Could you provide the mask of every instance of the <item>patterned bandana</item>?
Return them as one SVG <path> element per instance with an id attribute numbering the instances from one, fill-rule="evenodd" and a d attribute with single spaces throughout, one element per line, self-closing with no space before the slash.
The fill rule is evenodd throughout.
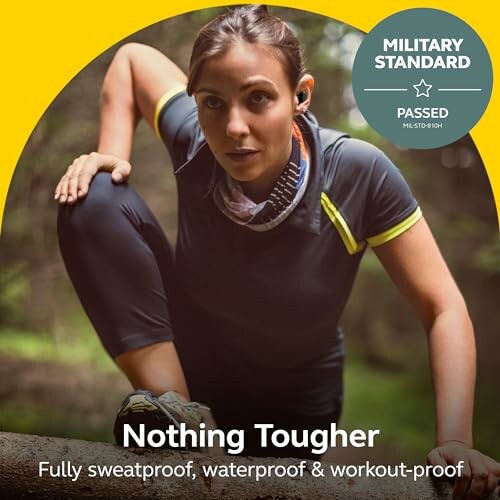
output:
<path id="1" fill-rule="evenodd" d="M 214 190 L 214 200 L 218 208 L 230 219 L 234 222 L 247 227 L 255 231 L 265 231 L 273 228 L 286 219 L 293 209 L 301 200 L 306 188 L 309 174 L 309 158 L 305 142 L 298 126 L 294 122 L 292 126 L 292 151 L 288 162 L 273 188 L 267 200 L 257 204 L 244 194 L 241 184 L 227 174 L 221 177 Z"/>

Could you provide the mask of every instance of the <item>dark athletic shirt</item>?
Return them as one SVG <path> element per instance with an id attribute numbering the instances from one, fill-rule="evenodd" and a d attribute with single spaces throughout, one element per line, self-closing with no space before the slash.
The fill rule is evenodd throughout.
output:
<path id="1" fill-rule="evenodd" d="M 257 232 L 233 222 L 220 212 L 213 200 L 214 185 L 223 172 L 216 162 L 199 127 L 195 102 L 182 91 L 159 102 L 156 119 L 157 130 L 167 147 L 171 157 L 177 182 L 179 199 L 179 222 L 176 255 L 177 275 L 182 287 L 203 316 L 206 328 L 192 333 L 186 344 L 207 354 L 208 366 L 212 366 L 226 394 L 231 387 L 235 396 L 244 390 L 245 397 L 259 401 L 272 401 L 304 415 L 319 415 L 329 413 L 342 395 L 343 338 L 338 323 L 353 284 L 366 243 L 376 246 L 386 242 L 408 229 L 420 218 L 421 212 L 408 186 L 397 168 L 379 149 L 365 142 L 350 138 L 341 138 L 333 144 L 325 144 L 320 137 L 320 128 L 310 111 L 296 119 L 311 151 L 310 177 L 304 197 L 284 222 L 269 231 Z"/>

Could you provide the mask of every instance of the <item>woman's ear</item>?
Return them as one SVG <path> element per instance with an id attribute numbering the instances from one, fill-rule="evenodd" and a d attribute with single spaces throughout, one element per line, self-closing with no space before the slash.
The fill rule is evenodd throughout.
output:
<path id="1" fill-rule="evenodd" d="M 300 80 L 298 84 L 296 89 L 294 114 L 299 115 L 303 113 L 308 109 L 311 102 L 312 93 L 314 86 L 314 78 L 309 74 L 305 74 Z"/>

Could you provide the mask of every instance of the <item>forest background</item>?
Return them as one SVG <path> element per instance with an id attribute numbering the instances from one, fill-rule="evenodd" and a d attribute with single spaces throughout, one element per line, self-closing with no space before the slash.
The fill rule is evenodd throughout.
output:
<path id="1" fill-rule="evenodd" d="M 199 28 L 221 9 L 207 9 L 166 20 L 140 31 L 106 51 L 81 71 L 53 101 L 32 133 L 19 162 L 10 187 L 0 242 L 0 430 L 108 441 L 112 441 L 112 425 L 116 409 L 130 386 L 105 354 L 70 285 L 58 249 L 56 234 L 57 204 L 52 200 L 55 185 L 75 156 L 95 150 L 98 131 L 99 92 L 104 74 L 118 46 L 131 40 L 158 47 L 186 71 L 192 42 Z M 475 414 L 475 439 L 477 448 L 499 459 L 500 445 L 495 432 L 500 421 L 500 395 L 497 387 L 500 380 L 498 306 L 500 286 L 500 239 L 492 193 L 481 158 L 469 136 L 441 149 L 411 151 L 388 143 L 363 121 L 351 92 L 351 64 L 364 34 L 335 20 L 292 9 L 273 8 L 272 12 L 288 21 L 301 39 L 308 69 L 315 77 L 316 85 L 311 108 L 321 125 L 345 130 L 382 148 L 403 172 L 421 206 L 449 266 L 466 299 L 476 332 L 478 351 L 478 375 Z M 421 461 L 433 444 L 434 422 L 432 392 L 424 331 L 411 310 L 392 283 L 371 251 L 366 252 L 354 290 L 342 320 L 347 342 L 346 389 L 345 407 L 341 423 L 344 428 L 382 429 L 380 445 L 370 452 L 380 462 Z M 134 168 L 130 181 L 147 201 L 173 243 L 176 236 L 177 213 L 175 182 L 166 150 L 144 122 L 138 128 L 131 162 Z M 351 452 L 331 454 L 332 460 L 353 462 L 366 460 L 368 452 Z M 37 79 L 50 76 L 34 75 L 34 92 Z"/>

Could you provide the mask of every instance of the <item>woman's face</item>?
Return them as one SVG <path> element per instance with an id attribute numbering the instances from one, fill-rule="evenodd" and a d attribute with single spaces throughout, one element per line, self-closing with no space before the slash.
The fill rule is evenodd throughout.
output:
<path id="1" fill-rule="evenodd" d="M 236 42 L 222 55 L 213 57 L 204 62 L 194 92 L 198 108 L 199 122 L 210 148 L 220 165 L 235 179 L 241 182 L 246 194 L 258 201 L 268 195 L 287 162 L 291 151 L 291 129 L 297 102 L 282 65 L 265 46 L 258 44 L 250 44 L 243 42 Z"/>

